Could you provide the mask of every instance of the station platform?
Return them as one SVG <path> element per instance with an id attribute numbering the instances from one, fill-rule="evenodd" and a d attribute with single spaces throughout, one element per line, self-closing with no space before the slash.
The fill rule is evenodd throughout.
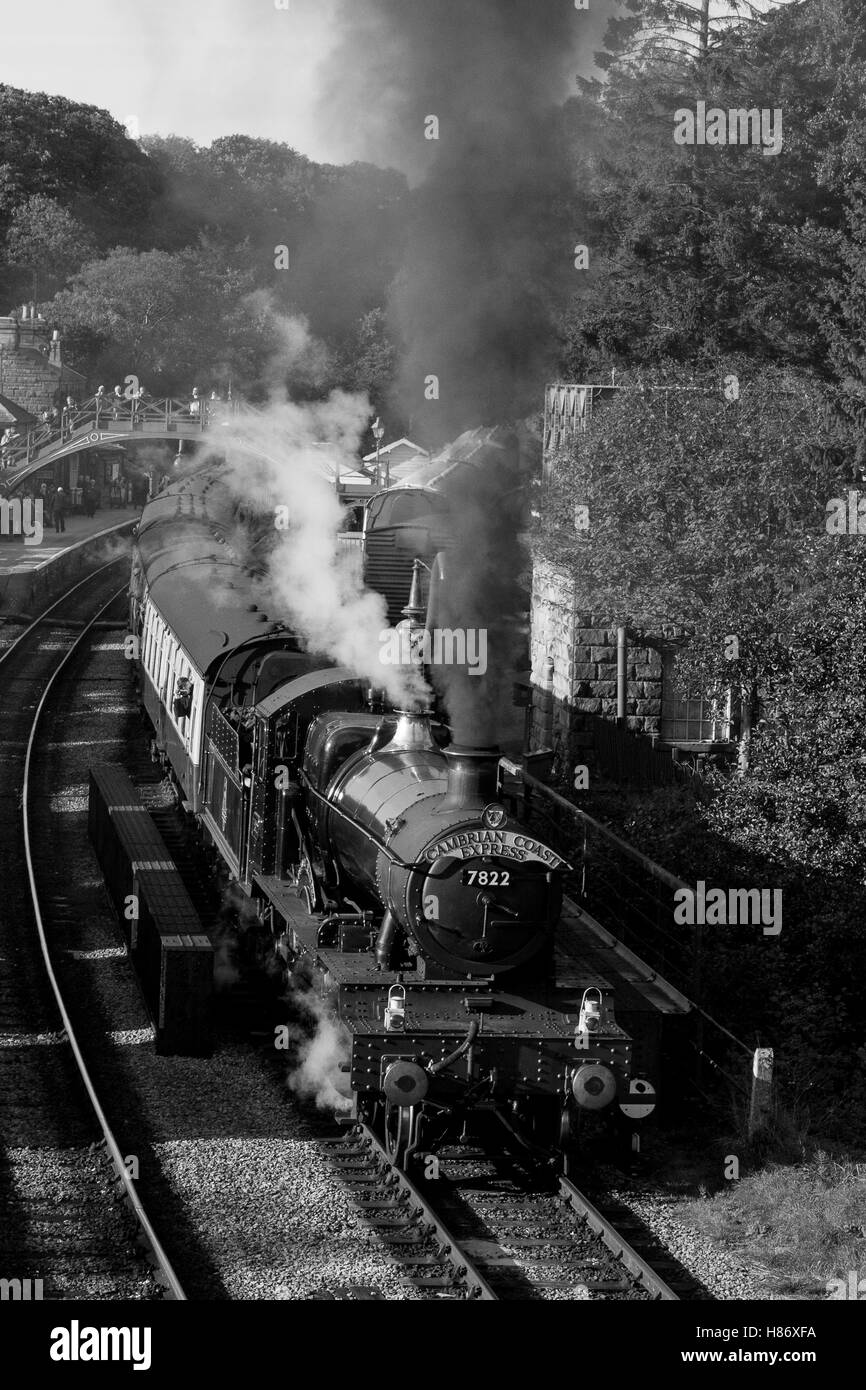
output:
<path id="1" fill-rule="evenodd" d="M 26 544 L 20 536 L 11 537 L 0 535 L 0 616 L 9 616 L 12 610 L 27 611 L 57 580 L 71 575 L 83 564 L 85 556 L 103 541 L 107 547 L 124 536 L 139 519 L 142 508 L 130 506 L 98 510 L 92 518 L 75 514 L 66 517 L 66 531 L 59 534 L 45 521 L 42 538 L 39 544 Z"/>

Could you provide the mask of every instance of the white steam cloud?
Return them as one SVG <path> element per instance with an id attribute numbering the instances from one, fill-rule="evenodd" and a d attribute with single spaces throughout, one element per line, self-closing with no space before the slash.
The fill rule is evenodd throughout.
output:
<path id="1" fill-rule="evenodd" d="M 381 661 L 381 633 L 388 628 L 385 598 L 364 588 L 353 553 L 338 540 L 346 519 L 334 487 L 338 477 L 357 469 L 359 448 L 372 414 L 369 401 L 365 394 L 335 391 L 325 400 L 299 403 L 272 399 L 266 407 L 247 411 L 229 421 L 217 448 L 227 461 L 220 478 L 245 505 L 273 515 L 277 541 L 267 554 L 267 598 L 270 612 L 297 632 L 309 649 L 347 667 L 385 692 L 391 701 L 400 706 L 425 693 L 418 671 Z M 315 361 L 319 349 L 301 320 L 285 320 L 282 333 L 285 353 L 280 355 L 282 364 Z"/>
<path id="2" fill-rule="evenodd" d="M 289 1026 L 289 1036 L 298 1043 L 296 1059 L 288 1078 L 289 1089 L 301 1098 L 313 1101 L 319 1109 L 341 1112 L 350 1110 L 352 1105 L 348 1076 L 341 1068 L 349 1063 L 351 1054 L 347 1036 L 339 1028 L 337 1021 L 328 1013 L 326 1005 L 312 992 L 293 992 L 292 1002 L 296 1009 L 314 1022 L 315 1030 L 311 1038 L 301 1027 Z"/>

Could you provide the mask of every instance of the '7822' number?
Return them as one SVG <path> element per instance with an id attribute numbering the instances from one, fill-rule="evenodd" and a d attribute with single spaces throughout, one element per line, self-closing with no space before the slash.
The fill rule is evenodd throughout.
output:
<path id="1" fill-rule="evenodd" d="M 462 876 L 464 884 L 486 887 L 504 887 L 510 885 L 511 872 L 506 870 L 464 870 Z"/>

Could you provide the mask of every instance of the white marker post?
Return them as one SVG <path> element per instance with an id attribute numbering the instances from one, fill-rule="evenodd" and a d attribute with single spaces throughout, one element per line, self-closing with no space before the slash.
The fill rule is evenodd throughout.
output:
<path id="1" fill-rule="evenodd" d="M 748 1131 L 750 1140 L 760 1130 L 768 1125 L 772 1110 L 772 1096 L 773 1050 L 768 1048 L 757 1048 L 754 1053 L 752 1070 L 753 1076 Z"/>

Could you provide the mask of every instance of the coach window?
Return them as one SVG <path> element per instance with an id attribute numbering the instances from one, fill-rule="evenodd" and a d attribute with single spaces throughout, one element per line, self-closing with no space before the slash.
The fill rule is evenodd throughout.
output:
<path id="1" fill-rule="evenodd" d="M 192 690 L 190 714 L 188 721 L 189 743 L 191 755 L 196 745 L 197 735 L 197 727 L 199 714 L 198 691 L 198 685 L 193 671 L 190 667 L 186 673 L 189 678 Z"/>
<path id="2" fill-rule="evenodd" d="M 152 622 L 151 636 L 150 674 L 155 685 L 158 670 L 159 658 L 159 624 L 158 620 L 155 616 Z"/>
<path id="3" fill-rule="evenodd" d="M 144 630 L 143 659 L 144 666 L 149 675 L 152 668 L 152 661 L 154 638 L 153 610 L 149 607 L 146 612 Z"/>
<path id="4" fill-rule="evenodd" d="M 148 663 L 148 669 L 152 679 L 153 679 L 158 659 L 158 624 L 154 616 L 150 623 L 150 633 L 149 637 L 150 647 Z"/>
<path id="5" fill-rule="evenodd" d="M 151 635 L 151 646 L 150 667 L 151 677 L 156 685 L 161 651 L 161 623 L 155 615 L 152 622 Z"/>
<path id="6" fill-rule="evenodd" d="M 156 649 L 154 655 L 154 683 L 159 690 L 161 684 L 162 672 L 166 645 L 164 627 L 160 620 L 156 626 L 155 633 Z"/>
<path id="7" fill-rule="evenodd" d="M 168 710 L 171 711 L 172 719 L 175 720 L 173 708 L 173 703 L 174 693 L 178 677 L 179 654 L 172 643 L 171 662 L 167 673 L 165 697 L 165 703 Z"/>
<path id="8" fill-rule="evenodd" d="M 175 653 L 175 641 L 166 631 L 162 644 L 162 656 L 159 677 L 159 689 L 164 692 L 167 688 L 170 679 Z"/>

